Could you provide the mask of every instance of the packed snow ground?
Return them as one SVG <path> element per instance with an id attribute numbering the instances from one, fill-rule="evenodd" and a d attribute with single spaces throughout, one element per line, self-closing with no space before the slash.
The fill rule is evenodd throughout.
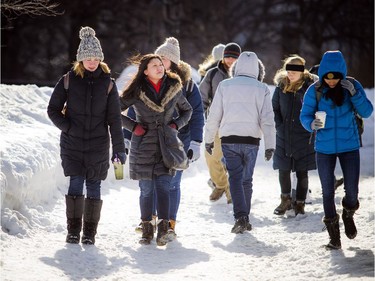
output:
<path id="1" fill-rule="evenodd" d="M 0 133 L 1 155 L 1 243 L 0 280 L 7 280 L 182 280 L 374 280 L 374 116 L 365 120 L 364 146 L 361 150 L 361 176 L 359 200 L 361 205 L 355 216 L 359 235 L 353 240 L 346 238 L 341 221 L 342 251 L 327 251 L 321 246 L 329 241 L 327 232 L 322 230 L 323 209 L 319 179 L 315 171 L 310 173 L 311 204 L 306 206 L 307 215 L 303 217 L 278 217 L 272 214 L 279 201 L 278 173 L 272 169 L 272 162 L 263 161 L 264 147 L 260 146 L 254 177 L 254 189 L 250 220 L 253 226 L 253 231 L 240 235 L 230 233 L 233 222 L 232 205 L 226 204 L 225 197 L 214 203 L 207 200 L 211 190 L 206 183 L 209 177 L 203 156 L 184 173 L 182 184 L 182 195 L 176 230 L 178 238 L 164 247 L 157 247 L 155 241 L 150 246 L 143 246 L 138 243 L 140 235 L 133 230 L 140 221 L 138 184 L 127 177 L 123 180 L 116 181 L 111 167 L 107 180 L 102 183 L 103 208 L 95 247 L 65 244 L 66 224 L 64 195 L 67 191 L 67 179 L 63 176 L 59 155 L 59 132 L 48 119 L 46 109 L 52 89 L 33 85 L 17 86 L 1 85 L 1 120 Z M 337 192 L 336 202 L 339 214 L 342 210 L 340 203 L 344 194 L 342 185 Z M 366 90 L 369 98 L 373 102 L 374 90 Z M 337 175 L 341 175 L 338 164 Z M 127 164 L 125 170 L 128 176 Z"/>

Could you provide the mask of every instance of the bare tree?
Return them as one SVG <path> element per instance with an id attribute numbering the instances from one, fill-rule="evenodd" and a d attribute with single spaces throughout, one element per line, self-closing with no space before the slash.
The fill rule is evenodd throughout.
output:
<path id="1" fill-rule="evenodd" d="M 51 3 L 50 0 L 37 0 L 33 1 L 15 0 L 1 0 L 1 12 L 5 17 L 10 18 L 17 17 L 21 15 L 38 16 L 53 16 L 62 15 L 62 13 L 55 10 L 59 5 L 58 3 Z"/>

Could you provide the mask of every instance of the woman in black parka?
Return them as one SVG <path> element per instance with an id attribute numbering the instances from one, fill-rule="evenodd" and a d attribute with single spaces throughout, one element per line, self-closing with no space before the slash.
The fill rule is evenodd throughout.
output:
<path id="1" fill-rule="evenodd" d="M 67 226 L 68 232 L 66 243 L 79 243 L 80 233 L 82 226 L 82 214 L 84 218 L 82 244 L 94 244 L 97 227 L 99 221 L 102 204 L 100 193 L 101 180 L 106 179 L 109 165 L 110 136 L 112 141 L 112 161 L 116 156 L 125 164 L 125 151 L 122 130 L 119 97 L 116 86 L 111 79 L 109 67 L 103 61 L 104 57 L 99 41 L 95 36 L 95 31 L 89 27 L 83 27 L 80 31 L 81 41 L 77 53 L 77 59 L 72 69 L 58 81 L 51 96 L 48 107 L 48 114 L 53 123 L 62 131 L 60 141 L 62 165 L 65 176 L 70 176 L 70 183 L 66 201 Z M 87 197 L 84 201 L 83 188 L 84 181 L 86 181 Z"/>
<path id="2" fill-rule="evenodd" d="M 279 215 L 284 215 L 287 210 L 293 207 L 296 215 L 301 214 L 306 214 L 304 210 L 306 195 L 308 191 L 308 171 L 316 169 L 314 145 L 310 140 L 310 133 L 304 129 L 300 122 L 299 116 L 305 92 L 310 85 L 314 82 L 315 76 L 309 73 L 305 68 L 305 60 L 301 57 L 297 55 L 293 55 L 285 59 L 283 67 L 275 74 L 274 81 L 276 87 L 273 95 L 272 102 L 275 117 L 276 131 L 276 149 L 273 158 L 273 168 L 279 170 L 279 179 L 281 190 L 281 204 L 275 209 L 274 214 Z M 291 172 L 296 172 L 297 181 L 296 194 L 296 202 L 292 202 L 291 193 Z"/>
<path id="3" fill-rule="evenodd" d="M 126 115 L 122 115 L 123 126 L 132 133 L 129 161 L 130 179 L 139 180 L 141 194 L 140 199 L 140 205 L 142 224 L 142 235 L 141 244 L 149 244 L 153 238 L 153 227 L 151 223 L 153 210 L 154 195 L 157 197 L 157 210 L 158 218 L 162 221 L 158 224 L 157 245 L 164 245 L 168 242 L 169 204 L 169 193 L 171 180 L 175 174 L 175 170 L 167 168 L 164 164 L 161 153 L 158 135 L 158 128 L 162 123 L 178 130 L 185 126 L 191 118 L 192 108 L 182 93 L 182 85 L 179 76 L 170 72 L 166 72 L 160 56 L 153 54 L 148 54 L 141 57 L 135 57 L 131 59 L 133 64 L 139 64 L 138 71 L 129 85 L 124 91 L 121 97 L 121 108 L 123 112 L 132 105 L 136 116 L 136 121 Z M 178 116 L 173 118 L 174 110 L 178 111 Z"/>

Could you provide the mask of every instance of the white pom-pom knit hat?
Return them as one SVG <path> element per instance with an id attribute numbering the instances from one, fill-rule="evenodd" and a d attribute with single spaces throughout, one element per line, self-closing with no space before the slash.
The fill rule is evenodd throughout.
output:
<path id="1" fill-rule="evenodd" d="M 77 61 L 82 61 L 87 59 L 94 58 L 100 59 L 100 61 L 104 61 L 104 55 L 99 41 L 97 37 L 95 37 L 95 31 L 91 27 L 85 26 L 87 27 L 82 27 L 79 33 L 79 38 L 80 36 L 81 41 L 78 48 L 76 57 Z"/>

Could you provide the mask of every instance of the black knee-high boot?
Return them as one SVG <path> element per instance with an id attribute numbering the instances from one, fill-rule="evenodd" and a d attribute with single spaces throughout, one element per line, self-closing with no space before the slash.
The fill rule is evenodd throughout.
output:
<path id="1" fill-rule="evenodd" d="M 84 215 L 83 230 L 82 243 L 85 244 L 91 244 L 89 245 L 95 244 L 95 236 L 97 232 L 97 229 L 98 223 L 100 219 L 101 210 L 103 201 L 102 200 L 86 198 L 85 201 Z"/>
<path id="2" fill-rule="evenodd" d="M 82 227 L 82 218 L 84 207 L 84 196 L 73 196 L 67 195 L 65 196 L 66 202 L 66 207 L 67 227 L 68 233 L 66 238 L 66 242 L 69 243 L 75 244 L 79 243 L 80 238 L 80 234 Z"/>

